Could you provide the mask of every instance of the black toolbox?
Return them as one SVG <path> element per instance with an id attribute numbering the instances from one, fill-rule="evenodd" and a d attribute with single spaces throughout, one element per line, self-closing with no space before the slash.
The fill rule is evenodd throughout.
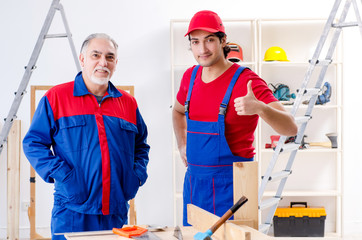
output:
<path id="1" fill-rule="evenodd" d="M 277 209 L 274 215 L 273 221 L 274 231 L 274 236 L 279 237 L 324 237 L 325 223 L 326 216 L 326 212 L 324 208 L 314 208 L 308 207 L 306 202 L 291 202 L 289 207 L 281 207 Z"/>

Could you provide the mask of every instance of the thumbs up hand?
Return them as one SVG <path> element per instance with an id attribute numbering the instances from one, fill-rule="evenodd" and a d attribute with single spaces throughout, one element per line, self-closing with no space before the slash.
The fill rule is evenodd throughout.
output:
<path id="1" fill-rule="evenodd" d="M 255 96 L 252 89 L 252 80 L 248 80 L 250 81 L 247 84 L 247 93 L 244 97 L 235 98 L 234 102 L 234 106 L 237 113 L 237 115 L 251 115 L 258 114 L 260 107 L 260 103 L 261 103 Z"/>

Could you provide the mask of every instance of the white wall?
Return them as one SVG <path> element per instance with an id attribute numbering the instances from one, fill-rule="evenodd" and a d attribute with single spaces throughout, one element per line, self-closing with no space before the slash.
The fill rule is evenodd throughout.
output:
<path id="1" fill-rule="evenodd" d="M 117 85 L 135 85 L 135 93 L 141 111 L 149 128 L 149 142 L 151 146 L 149 169 L 149 179 L 145 186 L 141 188 L 136 203 L 139 224 L 152 224 L 173 225 L 172 175 L 172 143 L 171 106 L 174 102 L 171 98 L 170 65 L 170 19 L 189 19 L 197 10 L 208 9 L 216 11 L 223 18 L 327 18 L 334 1 L 328 0 L 315 1 L 311 0 L 300 1 L 280 0 L 256 0 L 250 1 L 238 0 L 144 0 L 132 1 L 110 0 L 66 0 L 62 1 L 73 36 L 77 51 L 86 36 L 94 32 L 107 32 L 120 44 L 118 69 L 113 77 L 113 82 Z M 50 0 L 40 0 L 34 1 L 16 0 L 8 1 L 2 0 L 0 6 L 0 44 L 2 53 L 0 58 L 1 80 L 2 86 L 0 90 L 0 119 L 6 117 L 18 86 L 21 79 L 51 2 Z M 344 142 L 345 146 L 344 159 L 344 199 L 343 203 L 344 221 L 343 227 L 346 235 L 355 235 L 362 234 L 362 209 L 361 205 L 362 197 L 360 172 L 362 168 L 361 154 L 358 153 L 359 139 L 362 134 L 362 129 L 356 112 L 361 81 L 357 63 L 361 56 L 361 49 L 356 53 L 354 46 L 362 43 L 357 35 L 346 35 L 344 98 L 345 107 L 344 114 Z M 76 73 L 75 67 L 66 39 L 51 39 L 46 41 L 29 85 L 52 85 L 73 80 Z M 6 150 L 0 156 L 0 238 L 6 238 Z M 49 224 L 49 207 L 53 201 L 49 188 L 38 189 L 37 199 L 41 199 L 45 204 L 38 208 L 37 226 L 46 228 Z M 23 155 L 21 162 L 21 201 L 29 201 L 29 165 Z M 22 121 L 23 135 L 29 126 L 30 94 L 26 94 L 17 115 Z M 56 15 L 51 32 L 56 33 L 63 32 L 60 16 Z M 26 212 L 22 210 L 20 224 L 22 229 L 28 229 L 29 225 Z"/>

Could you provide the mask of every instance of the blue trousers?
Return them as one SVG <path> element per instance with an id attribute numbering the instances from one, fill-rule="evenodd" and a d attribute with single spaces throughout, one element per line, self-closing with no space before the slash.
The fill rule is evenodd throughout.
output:
<path id="1" fill-rule="evenodd" d="M 68 209 L 58 205 L 54 205 L 52 213 L 51 226 L 52 240 L 65 240 L 66 238 L 62 235 L 54 235 L 57 233 L 78 232 L 85 231 L 110 230 L 112 230 L 113 227 L 120 228 L 127 222 L 127 212 L 124 216 L 116 215 L 96 215 L 79 213 Z"/>

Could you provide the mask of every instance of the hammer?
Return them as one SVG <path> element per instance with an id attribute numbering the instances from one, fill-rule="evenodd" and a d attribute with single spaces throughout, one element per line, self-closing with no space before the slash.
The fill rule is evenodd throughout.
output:
<path id="1" fill-rule="evenodd" d="M 244 196 L 242 196 L 237 203 L 234 204 L 218 221 L 209 229 L 205 232 L 199 232 L 194 235 L 194 240 L 212 240 L 211 235 L 227 220 L 244 204 L 249 200 Z"/>
<path id="2" fill-rule="evenodd" d="M 311 146 L 317 146 L 331 148 L 338 148 L 337 139 L 337 134 L 335 133 L 328 133 L 330 134 L 326 134 L 326 135 L 330 141 L 328 142 L 312 142 L 308 143 L 304 142 L 304 137 L 308 137 L 306 136 L 304 136 L 302 142 L 302 146 L 305 146 L 305 144 Z"/>

